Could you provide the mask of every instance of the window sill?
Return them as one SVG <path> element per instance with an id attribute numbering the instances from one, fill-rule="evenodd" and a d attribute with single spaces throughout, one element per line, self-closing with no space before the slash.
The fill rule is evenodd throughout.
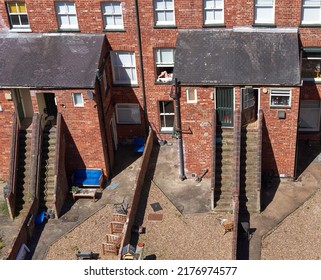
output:
<path id="1" fill-rule="evenodd" d="M 251 26 L 253 27 L 262 28 L 275 28 L 278 27 L 274 24 L 266 23 L 255 23 Z"/>
<path id="2" fill-rule="evenodd" d="M 270 109 L 291 109 L 291 106 L 287 106 L 277 105 L 270 105 Z"/>
<path id="3" fill-rule="evenodd" d="M 173 80 L 163 81 L 157 81 L 156 79 L 155 84 L 156 85 L 163 85 L 166 84 L 164 85 L 172 84 Z"/>
<path id="4" fill-rule="evenodd" d="M 27 29 L 19 28 L 13 28 L 8 32 L 19 32 L 23 33 L 22 32 L 26 33 L 30 33 L 33 31 L 29 28 Z"/>
<path id="5" fill-rule="evenodd" d="M 169 131 L 166 131 L 162 130 L 164 131 L 160 130 L 160 134 L 173 134 L 173 130 Z"/>
<path id="6" fill-rule="evenodd" d="M 175 25 L 156 25 L 155 24 L 154 29 L 177 29 L 177 26 Z"/>
<path id="7" fill-rule="evenodd" d="M 223 23 L 207 23 L 209 24 L 204 23 L 203 26 L 203 28 L 216 28 L 214 27 L 219 28 L 224 28 L 227 26 Z"/>
<path id="8" fill-rule="evenodd" d="M 121 28 L 117 29 L 116 28 L 114 29 L 104 29 L 103 32 L 126 32 L 125 29 Z"/>
<path id="9" fill-rule="evenodd" d="M 321 78 L 302 78 L 303 83 L 308 84 L 313 84 L 313 83 L 317 84 L 321 84 Z"/>
<path id="10" fill-rule="evenodd" d="M 80 30 L 78 29 L 59 29 L 58 32 L 71 32 L 69 33 L 74 32 L 80 32 Z"/>
<path id="11" fill-rule="evenodd" d="M 298 26 L 301 28 L 321 28 L 321 24 L 302 24 Z"/>
<path id="12" fill-rule="evenodd" d="M 135 88 L 139 88 L 139 85 L 137 84 L 115 84 L 114 82 L 113 87 L 120 87 Z"/>

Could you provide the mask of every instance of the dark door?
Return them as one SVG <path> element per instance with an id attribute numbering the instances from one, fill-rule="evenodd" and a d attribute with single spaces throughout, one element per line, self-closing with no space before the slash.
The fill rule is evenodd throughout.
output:
<path id="1" fill-rule="evenodd" d="M 55 100 L 55 96 L 54 93 L 44 93 L 44 96 L 46 108 L 46 112 L 48 116 L 52 116 L 56 117 L 57 115 L 57 108 Z"/>
<path id="2" fill-rule="evenodd" d="M 249 88 L 244 88 L 246 89 L 242 89 L 242 125 L 257 121 L 258 96 L 258 91 L 257 89 Z"/>
<path id="3" fill-rule="evenodd" d="M 229 127 L 233 127 L 233 120 L 234 116 L 233 112 L 234 108 L 234 103 L 233 88 L 216 88 L 216 101 L 217 121 L 218 125 Z"/>

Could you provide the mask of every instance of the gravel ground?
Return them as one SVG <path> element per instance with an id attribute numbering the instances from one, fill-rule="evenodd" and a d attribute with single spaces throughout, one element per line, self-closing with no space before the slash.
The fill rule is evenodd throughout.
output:
<path id="1" fill-rule="evenodd" d="M 262 247 L 261 256 L 263 260 L 314 260 L 321 259 L 321 225 L 320 221 L 321 215 L 321 192 L 319 189 L 314 196 L 306 202 L 298 209 L 290 215 L 274 230 L 262 240 Z"/>
<path id="2" fill-rule="evenodd" d="M 145 243 L 143 257 L 163 260 L 176 259 L 186 260 L 193 259 L 197 260 L 206 259 L 231 259 L 232 247 L 232 232 L 224 234 L 224 230 L 217 219 L 218 215 L 208 213 L 202 214 L 182 215 L 159 189 L 159 188 L 152 184 L 148 192 L 148 198 L 146 204 L 146 209 L 142 209 L 139 213 L 143 218 L 143 226 L 146 230 L 144 234 L 140 234 L 140 241 Z M 102 255 L 101 246 L 106 233 L 110 232 L 109 225 L 110 220 L 106 217 L 111 217 L 112 211 L 112 205 L 108 205 L 88 219 L 51 246 L 46 257 L 49 260 L 68 260 L 75 259 L 75 254 L 76 250 L 100 252 L 100 259 L 116 259 L 116 255 L 110 254 Z M 148 214 L 153 213 L 163 214 L 163 221 L 152 221 L 148 220 Z M 159 202 L 162 209 L 155 213 L 150 204 Z M 231 218 L 225 215 L 226 218 Z"/>

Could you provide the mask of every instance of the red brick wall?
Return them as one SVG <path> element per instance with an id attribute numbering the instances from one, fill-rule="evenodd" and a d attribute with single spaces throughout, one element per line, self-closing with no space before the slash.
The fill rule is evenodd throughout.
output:
<path id="1" fill-rule="evenodd" d="M 0 103 L 2 108 L 2 112 L 0 112 L 0 124 L 1 130 L 0 128 L 1 133 L 0 138 L 0 178 L 7 181 L 9 178 L 10 150 L 11 148 L 12 136 L 12 127 L 14 107 L 13 101 L 9 101 L 5 99 L 5 94 L 11 92 L 8 90 L 0 90 Z"/>
<path id="2" fill-rule="evenodd" d="M 270 97 L 269 93 L 265 94 L 261 93 L 260 98 L 261 107 L 263 110 L 264 115 L 263 128 L 263 148 L 262 155 L 263 161 L 262 172 L 273 170 L 277 176 L 282 174 L 286 177 L 293 177 L 294 175 L 297 128 L 299 104 L 299 96 L 300 88 L 292 88 L 292 93 L 291 108 L 285 109 L 270 108 L 269 103 Z M 277 114 L 278 110 L 284 110 L 286 113 L 286 119 L 278 119 Z"/>
<path id="3" fill-rule="evenodd" d="M 174 0 L 175 6 L 175 12 L 176 28 L 154 28 L 153 0 L 138 0 L 140 17 L 144 72 L 146 91 L 147 111 L 150 125 L 158 132 L 160 126 L 159 121 L 158 100 L 172 100 L 169 96 L 170 85 L 163 85 L 155 84 L 155 71 L 154 48 L 165 47 L 175 47 L 177 35 L 180 29 L 201 29 L 203 25 L 203 1 L 197 0 Z M 121 50 L 134 51 L 136 56 L 138 87 L 123 87 L 110 85 L 112 98 L 109 103 L 112 109 L 118 103 L 139 103 L 142 109 L 144 108 L 143 99 L 143 89 L 141 81 L 140 64 L 138 48 L 137 31 L 135 9 L 135 0 L 122 0 L 125 32 L 104 32 L 100 3 L 100 0 L 85 1 L 81 0 L 75 0 L 80 32 L 105 33 L 108 39 L 110 50 Z M 206 150 L 199 152 L 199 146 L 190 143 L 196 142 L 198 136 L 206 134 L 209 128 L 199 126 L 204 120 L 211 121 L 210 113 L 196 109 L 194 118 L 188 111 L 194 105 L 188 104 L 186 109 L 182 98 L 182 115 L 184 120 L 183 129 L 191 125 L 195 131 L 195 135 L 184 135 L 184 148 L 188 171 L 200 172 L 207 166 L 211 166 Z M 36 1 L 26 0 L 31 28 L 33 32 L 56 32 L 58 29 L 54 6 L 54 1 Z M 254 22 L 254 0 L 225 0 L 224 25 L 229 28 L 235 26 L 252 26 Z M 276 2 L 275 13 L 275 24 L 279 27 L 299 27 L 301 23 L 301 10 L 302 0 L 285 0 Z M 282 145 L 275 144 L 276 138 L 285 139 L 276 132 L 279 126 L 285 131 L 284 122 L 294 131 L 296 108 L 292 107 L 288 114 L 288 118 L 284 121 L 275 120 L 275 111 L 264 105 L 265 100 L 263 95 L 262 104 L 266 118 L 267 129 L 272 142 L 273 149 L 287 149 Z M 300 27 L 299 29 L 302 46 L 321 46 L 321 28 L 314 28 Z M 124 139 L 144 135 L 144 121 L 141 126 L 117 125 L 117 131 L 120 139 Z M 9 27 L 4 1 L 0 1 L 0 30 Z M 276 161 L 275 165 L 281 174 L 292 174 L 291 167 L 283 168 L 280 164 L 282 155 L 276 155 Z M 304 86 L 302 90 L 304 95 L 308 92 L 313 92 L 312 97 L 320 96 L 320 87 L 314 87 Z M 201 101 L 200 108 L 204 109 L 211 109 L 214 102 Z M 173 141 L 171 134 L 157 134 L 158 137 Z M 107 111 L 107 132 L 113 110 L 113 109 Z M 198 93 L 205 98 L 209 93 L 204 89 Z M 108 68 L 109 81 L 112 81 L 110 62 Z M 239 104 L 239 94 L 236 90 L 236 104 Z M 66 121 L 73 118 L 66 111 L 67 115 Z M 195 120 L 197 115 L 201 120 Z M 286 140 L 291 136 L 286 135 Z M 268 167 L 269 163 L 263 164 Z M 195 123 L 191 122 L 192 118 Z"/>
<path id="4" fill-rule="evenodd" d="M 206 169 L 211 170 L 212 140 L 212 130 L 213 126 L 212 121 L 212 110 L 214 107 L 214 102 L 211 97 L 214 88 L 204 88 L 198 87 L 197 90 L 198 103 L 187 103 L 186 96 L 186 87 L 182 87 L 181 92 L 181 100 L 180 98 L 182 127 L 183 132 L 182 137 L 183 137 L 185 165 L 188 173 L 195 173 L 199 175 Z"/>
<path id="5" fill-rule="evenodd" d="M 86 90 L 76 89 L 74 90 L 49 90 L 55 94 L 57 105 L 57 109 L 62 115 L 66 124 L 69 135 L 66 139 L 67 142 L 66 147 L 67 152 L 66 157 L 66 163 L 68 175 L 76 168 L 85 166 L 88 168 L 104 168 L 104 175 L 106 171 L 103 154 L 102 137 L 99 123 L 97 107 L 95 100 L 90 100 L 86 99 L 87 95 Z M 78 92 L 83 94 L 84 102 L 84 107 L 75 107 L 73 103 L 72 92 Z M 49 92 L 40 90 L 36 92 Z"/>

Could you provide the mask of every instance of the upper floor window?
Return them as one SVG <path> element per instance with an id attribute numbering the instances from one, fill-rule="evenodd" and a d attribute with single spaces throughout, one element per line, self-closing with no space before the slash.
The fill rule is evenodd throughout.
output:
<path id="1" fill-rule="evenodd" d="M 60 30 L 78 30 L 78 24 L 76 10 L 75 3 L 71 2 L 56 2 L 56 9 L 59 27 Z"/>
<path id="2" fill-rule="evenodd" d="M 27 11 L 25 2 L 9 2 L 7 3 L 7 7 L 11 28 L 14 29 L 28 29 L 30 28 Z"/>
<path id="3" fill-rule="evenodd" d="M 321 81 L 321 48 L 305 48 L 304 50 L 303 48 L 302 63 L 302 71 L 301 75 L 303 80 L 308 81 Z"/>
<path id="4" fill-rule="evenodd" d="M 260 24 L 274 24 L 274 0 L 255 0 L 255 23 Z"/>
<path id="5" fill-rule="evenodd" d="M 204 0 L 204 24 L 217 24 L 224 23 L 224 0 Z"/>
<path id="6" fill-rule="evenodd" d="M 170 26 L 168 25 L 174 26 L 175 24 L 174 5 L 174 0 L 155 0 L 154 4 L 155 10 L 155 18 L 156 26 Z"/>
<path id="7" fill-rule="evenodd" d="M 302 3 L 302 24 L 321 24 L 321 1 L 319 0 L 303 0 Z"/>
<path id="8" fill-rule="evenodd" d="M 171 82 L 172 80 L 173 73 L 174 67 L 174 63 L 175 49 L 171 48 L 161 48 L 155 50 L 156 68 L 157 81 L 160 82 Z"/>
<path id="9" fill-rule="evenodd" d="M 104 24 L 104 28 L 107 29 L 124 29 L 123 22 L 122 7 L 121 2 L 103 2 L 102 5 L 102 9 Z"/>
<path id="10" fill-rule="evenodd" d="M 130 85 L 133 84 L 137 84 L 136 64 L 135 60 L 135 56 L 133 52 L 119 51 L 113 51 L 112 53 L 111 51 L 111 56 L 113 75 L 113 80 L 114 84 L 126 84 Z"/>

